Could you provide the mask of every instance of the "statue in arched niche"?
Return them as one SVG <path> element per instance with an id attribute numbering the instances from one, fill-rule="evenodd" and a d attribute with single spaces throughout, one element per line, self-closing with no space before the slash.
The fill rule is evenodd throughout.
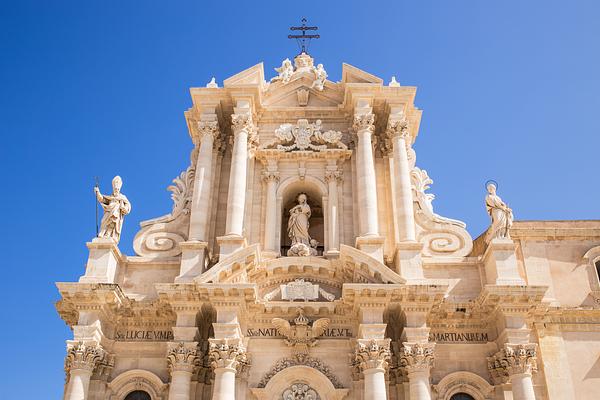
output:
<path id="1" fill-rule="evenodd" d="M 288 236 L 290 237 L 292 246 L 287 253 L 288 256 L 304 256 L 317 255 L 317 251 L 316 249 L 318 242 L 310 237 L 309 232 L 309 220 L 311 216 L 311 209 L 307 201 L 307 196 L 305 193 L 301 193 L 296 197 L 297 204 L 289 210 L 288 229 Z"/>

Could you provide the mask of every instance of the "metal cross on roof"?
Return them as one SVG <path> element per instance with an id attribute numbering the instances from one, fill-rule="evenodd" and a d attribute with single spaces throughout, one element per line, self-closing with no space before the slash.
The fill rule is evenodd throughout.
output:
<path id="1" fill-rule="evenodd" d="M 295 31 L 302 31 L 302 35 L 291 35 L 293 34 L 288 35 L 288 39 L 296 39 L 298 44 L 301 49 L 301 53 L 307 53 L 307 48 L 309 44 L 311 39 L 316 39 L 320 38 L 320 34 L 313 34 L 307 35 L 305 31 L 314 31 L 318 30 L 318 26 L 306 26 L 307 18 L 301 18 L 302 26 L 294 26 L 290 27 L 290 30 Z"/>

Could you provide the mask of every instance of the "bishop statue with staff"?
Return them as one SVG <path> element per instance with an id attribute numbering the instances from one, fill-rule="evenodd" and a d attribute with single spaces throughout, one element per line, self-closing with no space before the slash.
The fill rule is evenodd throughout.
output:
<path id="1" fill-rule="evenodd" d="M 113 239 L 115 243 L 119 242 L 123 224 L 124 216 L 130 213 L 131 209 L 131 205 L 127 197 L 120 192 L 122 185 L 122 180 L 120 176 L 115 176 L 112 181 L 113 192 L 112 195 L 102 195 L 97 185 L 93 188 L 98 201 L 102 206 L 104 213 L 101 222 L 101 226 L 98 235 L 99 238 L 109 238 Z"/>

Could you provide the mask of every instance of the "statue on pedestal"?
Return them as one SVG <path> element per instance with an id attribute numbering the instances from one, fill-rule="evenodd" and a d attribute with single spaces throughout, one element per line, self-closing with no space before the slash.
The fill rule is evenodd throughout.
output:
<path id="1" fill-rule="evenodd" d="M 289 210 L 288 229 L 288 235 L 293 243 L 287 254 L 289 256 L 302 256 L 317 255 L 316 247 L 318 243 L 315 239 L 311 239 L 308 231 L 309 227 L 309 219 L 311 215 L 311 209 L 307 202 L 307 195 L 301 192 L 297 197 L 298 204 Z"/>
<path id="2" fill-rule="evenodd" d="M 497 188 L 497 184 L 493 182 L 489 182 L 486 186 L 488 193 L 486 197 L 486 209 L 491 218 L 491 224 L 486 233 L 485 241 L 488 243 L 493 239 L 500 238 L 505 238 L 510 239 L 509 230 L 513 223 L 514 218 L 513 216 L 512 209 L 508 207 L 496 193 Z"/>
<path id="3" fill-rule="evenodd" d="M 123 224 L 124 216 L 130 213 L 131 209 L 131 205 L 126 196 L 120 192 L 122 185 L 122 180 L 120 176 L 115 176 L 112 181 L 113 192 L 112 195 L 102 195 L 97 185 L 93 188 L 98 201 L 102 206 L 104 213 L 101 222 L 100 230 L 98 234 L 98 238 L 109 238 L 113 239 L 115 243 L 119 242 Z"/>

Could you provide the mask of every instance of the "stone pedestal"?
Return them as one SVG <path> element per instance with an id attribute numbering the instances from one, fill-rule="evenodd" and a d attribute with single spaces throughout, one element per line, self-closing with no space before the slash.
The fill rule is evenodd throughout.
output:
<path id="1" fill-rule="evenodd" d="M 396 268 L 396 272 L 409 283 L 420 283 L 424 281 L 424 277 L 421 256 L 421 252 L 424 244 L 416 242 L 403 242 L 396 244 L 396 252 L 394 262 Z"/>
<path id="2" fill-rule="evenodd" d="M 118 275 L 120 262 L 123 256 L 122 255 L 113 239 L 107 238 L 94 238 L 91 242 L 85 243 L 90 251 L 89 257 L 87 262 L 85 275 L 80 278 L 78 282 L 85 283 L 114 283 Z"/>
<path id="3" fill-rule="evenodd" d="M 356 238 L 356 247 L 362 251 L 368 254 L 372 257 L 383 263 L 383 254 L 385 238 L 380 236 L 362 236 Z"/>
<path id="4" fill-rule="evenodd" d="M 217 237 L 217 243 L 219 244 L 220 252 L 220 260 L 227 256 L 232 254 L 236 251 L 243 248 L 247 245 L 246 239 L 240 235 L 235 235 L 230 235 Z"/>
<path id="5" fill-rule="evenodd" d="M 180 242 L 179 245 L 182 251 L 180 275 L 175 278 L 175 282 L 178 283 L 191 282 L 193 278 L 200 275 L 205 271 L 208 242 L 198 241 L 188 241 L 186 242 Z"/>
<path id="6" fill-rule="evenodd" d="M 497 238 L 491 240 L 483 256 L 487 284 L 504 285 L 525 285 L 525 281 L 521 277 L 519 273 L 515 251 L 517 247 L 511 239 L 503 239 Z"/>

